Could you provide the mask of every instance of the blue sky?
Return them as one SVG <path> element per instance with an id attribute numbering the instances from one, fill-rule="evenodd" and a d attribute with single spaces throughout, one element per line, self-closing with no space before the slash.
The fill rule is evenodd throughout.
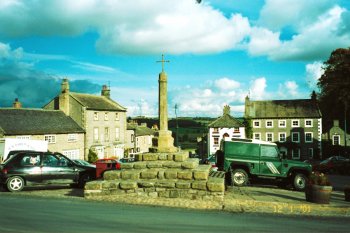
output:
<path id="1" fill-rule="evenodd" d="M 128 116 L 157 116 L 158 97 L 158 75 L 161 70 L 161 64 L 156 62 L 161 59 L 161 53 L 171 62 L 165 64 L 165 70 L 168 75 L 168 91 L 169 115 L 174 117 L 174 105 L 178 104 L 178 116 L 207 116 L 216 117 L 222 114 L 223 105 L 230 105 L 232 116 L 242 116 L 244 109 L 244 98 L 249 93 L 251 99 L 256 100 L 309 98 L 311 92 L 316 89 L 317 80 L 322 74 L 322 64 L 336 47 L 350 47 L 350 0 L 204 0 L 198 5 L 195 0 L 135 0 L 131 1 L 83 0 L 78 1 L 62 0 L 0 0 L 0 107 L 10 107 L 15 98 L 19 98 L 24 107 L 41 107 L 59 93 L 61 78 L 69 78 L 72 91 L 99 94 L 103 84 L 110 85 L 112 98 L 128 109 Z"/>

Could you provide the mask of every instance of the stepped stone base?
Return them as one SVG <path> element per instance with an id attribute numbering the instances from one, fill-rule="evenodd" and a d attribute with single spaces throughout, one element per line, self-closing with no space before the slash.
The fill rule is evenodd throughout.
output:
<path id="1" fill-rule="evenodd" d="M 156 148 L 156 152 L 175 152 L 179 150 L 175 147 L 174 146 L 174 139 L 172 136 L 172 132 L 167 130 L 160 130 L 158 133 L 158 143 Z"/>
<path id="2" fill-rule="evenodd" d="M 194 200 L 202 200 L 223 201 L 225 188 L 225 179 L 222 177 L 210 177 L 211 165 L 199 165 L 199 159 L 189 158 L 188 153 L 180 152 L 175 153 L 147 153 L 136 155 L 136 162 L 130 163 L 123 163 L 120 170 L 116 170 L 106 171 L 103 176 L 103 180 L 99 180 L 88 182 L 85 186 L 84 194 L 86 198 L 90 198 L 107 195 L 136 197 L 155 198 L 161 197 L 170 198 L 182 198 Z"/>

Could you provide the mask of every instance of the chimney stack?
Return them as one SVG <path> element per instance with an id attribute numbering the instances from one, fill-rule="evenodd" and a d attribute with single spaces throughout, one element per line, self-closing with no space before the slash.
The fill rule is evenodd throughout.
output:
<path id="1" fill-rule="evenodd" d="M 110 89 L 107 85 L 103 85 L 102 88 L 101 92 L 101 96 L 104 96 L 110 99 Z"/>
<path id="2" fill-rule="evenodd" d="M 67 78 L 66 78 L 62 80 L 61 89 L 61 93 L 59 96 L 59 110 L 63 111 L 68 117 L 70 113 L 69 99 L 70 101 L 69 88 L 69 83 Z"/>
<path id="3" fill-rule="evenodd" d="M 19 109 L 23 107 L 22 106 L 21 102 L 19 102 L 18 98 L 15 98 L 15 101 L 13 103 L 13 108 Z"/>

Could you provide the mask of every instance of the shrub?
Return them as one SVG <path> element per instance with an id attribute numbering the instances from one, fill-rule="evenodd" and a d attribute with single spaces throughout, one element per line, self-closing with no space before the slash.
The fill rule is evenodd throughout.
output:
<path id="1" fill-rule="evenodd" d="M 331 184 L 327 175 L 323 173 L 319 172 L 315 171 L 317 172 L 312 172 L 310 176 L 309 175 L 308 184 L 310 185 L 314 185 L 327 186 L 331 186 Z"/>

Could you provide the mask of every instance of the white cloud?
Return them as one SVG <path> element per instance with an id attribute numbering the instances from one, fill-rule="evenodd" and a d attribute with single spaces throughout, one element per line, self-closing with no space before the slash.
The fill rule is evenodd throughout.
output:
<path id="1" fill-rule="evenodd" d="M 291 7 L 284 7 L 288 4 L 286 0 L 269 0 L 261 11 L 260 28 L 252 28 L 251 39 L 248 45 L 249 52 L 253 55 L 265 55 L 274 60 L 324 60 L 335 49 L 341 47 L 347 47 L 350 43 L 350 33 L 348 23 L 343 21 L 349 17 L 345 17 L 349 12 L 345 9 L 329 1 L 322 0 L 322 1 L 311 0 L 311 1 L 298 0 L 289 5 Z M 294 28 L 294 35 L 289 39 L 280 38 L 280 31 L 274 32 L 272 30 L 281 29 L 288 26 Z"/>
<path id="2" fill-rule="evenodd" d="M 191 53 L 212 53 L 230 50 L 234 48 L 248 35 L 250 28 L 248 19 L 238 14 L 233 14 L 229 19 L 220 12 L 207 4 L 195 4 L 195 1 L 181 0 L 173 1 L 151 0 L 146 2 L 142 0 L 126 1 L 90 0 L 84 1 L 54 0 L 44 4 L 34 0 L 8 1 L 0 7 L 0 34 L 15 37 L 35 35 L 60 35 L 75 36 L 91 30 L 98 32 L 100 36 L 96 44 L 97 48 L 105 53 L 124 54 L 149 54 L 170 53 L 174 54 Z"/>
<path id="3" fill-rule="evenodd" d="M 267 88 L 266 79 L 265 77 L 261 77 L 261 78 L 256 79 L 251 82 L 250 89 L 250 98 L 253 99 L 258 100 L 269 99 L 267 98 L 268 94 L 266 92 L 266 86 Z"/>
<path id="4" fill-rule="evenodd" d="M 279 98 L 284 99 L 291 99 L 302 98 L 306 98 L 305 95 L 305 93 L 302 93 L 299 89 L 299 85 L 294 81 L 287 81 L 282 84 L 279 84 L 278 94 Z"/>
<path id="5" fill-rule="evenodd" d="M 306 65 L 306 80 L 308 84 L 309 87 L 313 89 L 317 87 L 317 83 L 320 77 L 323 75 L 324 71 L 322 68 L 323 64 L 324 63 L 320 62 L 317 61 Z"/>
<path id="6" fill-rule="evenodd" d="M 234 80 L 233 80 L 225 77 L 217 80 L 215 80 L 215 86 L 221 90 L 235 89 L 240 87 L 240 83 Z"/>

